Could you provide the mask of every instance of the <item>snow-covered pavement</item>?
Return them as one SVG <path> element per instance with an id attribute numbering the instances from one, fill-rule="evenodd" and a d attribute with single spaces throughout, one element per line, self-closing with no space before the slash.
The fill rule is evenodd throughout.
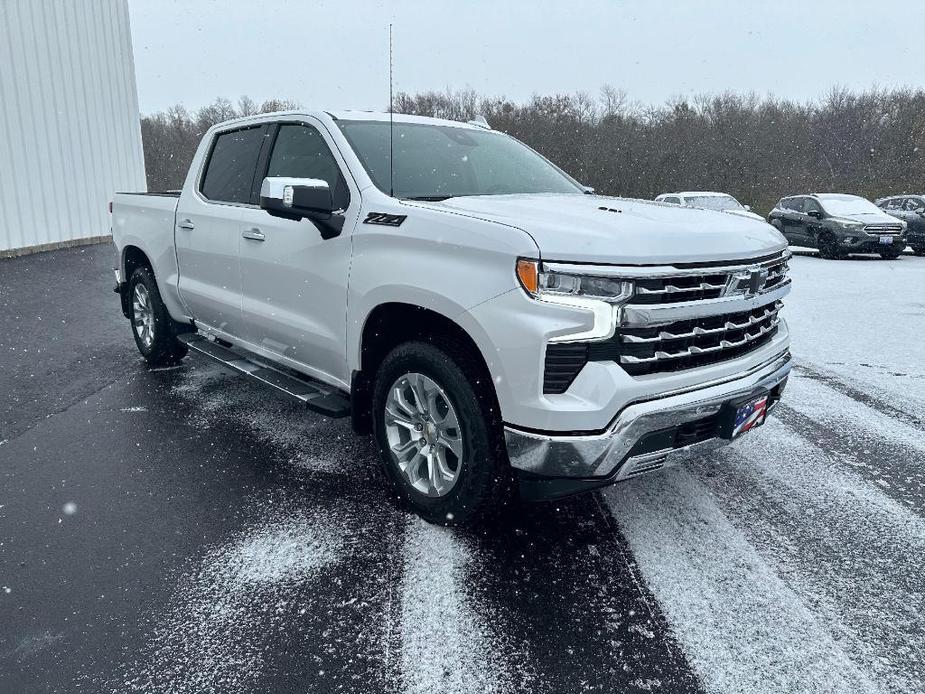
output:
<path id="1" fill-rule="evenodd" d="M 925 259 L 824 261 L 810 255 L 791 261 L 795 288 L 784 309 L 793 334 L 794 371 L 783 401 L 766 426 L 707 459 L 557 504 L 516 507 L 498 528 L 469 531 L 433 527 L 407 514 L 386 497 L 369 442 L 352 434 L 345 421 L 326 422 L 193 356 L 179 369 L 151 372 L 142 369 L 107 282 L 108 248 L 67 251 L 0 263 L 0 392 L 11 393 L 0 418 L 0 691 L 283 692 L 922 692 L 925 672 Z M 81 279 L 62 307 L 50 309 L 44 286 L 64 270 Z"/>

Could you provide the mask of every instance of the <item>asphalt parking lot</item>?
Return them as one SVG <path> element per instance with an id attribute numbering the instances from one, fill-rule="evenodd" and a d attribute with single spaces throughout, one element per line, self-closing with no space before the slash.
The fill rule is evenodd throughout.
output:
<path id="1" fill-rule="evenodd" d="M 707 459 L 558 504 L 514 507 L 497 528 L 468 531 L 433 527 L 403 512 L 387 497 L 369 440 L 353 435 L 346 420 L 326 421 L 193 355 L 176 369 L 145 369 L 111 288 L 111 249 L 97 246 L 0 261 L 0 692 L 597 692 L 922 692 L 925 669 L 925 258 L 822 260 L 808 254 L 792 260 L 794 290 L 786 303 L 796 366 L 783 403 L 765 427 Z"/>

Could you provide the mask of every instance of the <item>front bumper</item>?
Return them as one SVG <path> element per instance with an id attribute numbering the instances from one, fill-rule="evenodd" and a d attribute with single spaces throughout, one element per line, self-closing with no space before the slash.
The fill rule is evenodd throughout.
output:
<path id="1" fill-rule="evenodd" d="M 895 237 L 891 244 L 881 244 L 877 235 L 871 235 L 864 234 L 854 237 L 846 237 L 841 240 L 841 245 L 844 250 L 848 252 L 865 253 L 878 253 L 882 251 L 904 249 L 907 244 L 906 238 L 899 236 Z M 854 239 L 849 242 L 849 238 Z"/>
<path id="2" fill-rule="evenodd" d="M 672 464 L 729 442 L 718 438 L 716 418 L 724 403 L 734 398 L 765 390 L 770 392 L 769 410 L 780 398 L 791 368 L 790 355 L 787 350 L 740 377 L 632 403 L 624 408 L 604 431 L 597 433 L 572 435 L 531 431 L 509 426 L 505 426 L 505 439 L 510 461 L 518 476 L 522 496 L 529 498 L 554 498 L 609 484 Z"/>

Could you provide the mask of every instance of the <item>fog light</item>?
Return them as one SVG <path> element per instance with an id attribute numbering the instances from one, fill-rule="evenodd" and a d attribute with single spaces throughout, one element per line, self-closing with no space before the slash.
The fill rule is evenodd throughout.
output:
<path id="1" fill-rule="evenodd" d="M 843 241 L 843 244 L 848 245 L 849 245 L 855 242 L 856 238 L 852 236 L 848 236 L 850 237 L 846 237 Z"/>

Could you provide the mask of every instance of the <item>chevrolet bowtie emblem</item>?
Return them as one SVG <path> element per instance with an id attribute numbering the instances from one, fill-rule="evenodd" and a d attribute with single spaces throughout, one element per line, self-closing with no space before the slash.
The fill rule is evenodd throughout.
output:
<path id="1" fill-rule="evenodd" d="M 758 294 L 765 288 L 769 274 L 767 268 L 753 267 L 731 274 L 722 296 L 736 296 L 741 295 L 749 298 Z"/>

